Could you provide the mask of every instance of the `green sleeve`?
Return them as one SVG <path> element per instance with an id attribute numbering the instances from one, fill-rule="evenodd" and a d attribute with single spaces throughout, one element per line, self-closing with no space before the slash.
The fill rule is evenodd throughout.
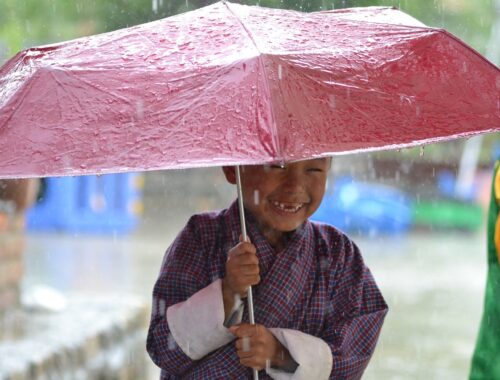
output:
<path id="1" fill-rule="evenodd" d="M 500 194 L 500 180 L 495 180 L 499 171 L 500 161 L 496 161 L 495 165 L 491 190 L 491 199 L 488 213 L 487 240 L 488 267 L 486 288 L 483 314 L 475 349 L 473 356 L 471 365 L 470 380 L 485 380 L 500 379 L 500 265 L 495 242 L 495 235 L 497 219 L 499 215 L 499 206 L 496 194 Z M 495 189 L 495 182 L 499 188 Z"/>

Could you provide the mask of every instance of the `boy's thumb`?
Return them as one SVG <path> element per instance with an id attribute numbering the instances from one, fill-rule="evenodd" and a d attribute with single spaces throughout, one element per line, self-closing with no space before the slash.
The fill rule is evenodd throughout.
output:
<path id="1" fill-rule="evenodd" d="M 237 326 L 233 326 L 229 327 L 230 332 L 236 335 L 238 328 Z"/>
<path id="2" fill-rule="evenodd" d="M 242 238 L 244 237 L 243 236 L 241 233 L 239 236 L 239 241 L 242 242 L 247 242 L 251 243 L 250 239 L 248 235 L 247 236 L 246 240 Z"/>

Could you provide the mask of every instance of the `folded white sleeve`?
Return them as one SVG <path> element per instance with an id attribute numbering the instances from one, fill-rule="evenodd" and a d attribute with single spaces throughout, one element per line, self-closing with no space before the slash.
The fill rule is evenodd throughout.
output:
<path id="1" fill-rule="evenodd" d="M 221 285 L 221 280 L 219 279 L 208 286 L 202 289 L 183 302 L 178 303 L 167 308 L 167 319 L 168 325 L 175 341 L 186 355 L 195 361 L 213 351 L 235 339 L 235 336 L 223 325 L 224 321 L 224 308 Z"/>
<path id="2" fill-rule="evenodd" d="M 277 328 L 269 328 L 270 332 L 278 339 L 283 346 L 287 348 L 292 357 L 298 365 L 294 373 L 289 373 L 274 368 L 270 368 L 265 371 L 274 379 L 279 380 L 308 380 L 313 379 L 320 380 L 329 378 L 332 369 L 333 361 L 332 354 L 330 349 L 326 342 L 321 339 L 297 330 Z"/>

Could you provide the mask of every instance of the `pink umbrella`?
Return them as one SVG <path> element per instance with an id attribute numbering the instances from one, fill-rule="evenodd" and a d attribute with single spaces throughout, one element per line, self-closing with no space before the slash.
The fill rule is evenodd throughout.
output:
<path id="1" fill-rule="evenodd" d="M 113 32 L 22 51 L 0 68 L 0 178 L 67 175 L 286 161 L 351 152 L 403 147 L 500 130 L 500 71 L 473 50 L 444 30 L 426 27 L 406 14 L 391 8 L 366 8 L 309 13 L 236 5 L 224 1 L 188 13 Z"/>

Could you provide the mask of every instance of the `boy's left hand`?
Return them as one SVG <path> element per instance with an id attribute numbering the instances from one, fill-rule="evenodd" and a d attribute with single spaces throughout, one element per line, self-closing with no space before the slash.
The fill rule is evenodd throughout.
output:
<path id="1" fill-rule="evenodd" d="M 236 344 L 237 353 L 240 359 L 240 363 L 245 366 L 260 370 L 270 366 L 279 367 L 287 361 L 291 359 L 289 352 L 274 336 L 265 326 L 257 324 L 254 325 L 246 323 L 242 323 L 238 325 L 230 327 L 229 330 L 237 337 Z"/>

